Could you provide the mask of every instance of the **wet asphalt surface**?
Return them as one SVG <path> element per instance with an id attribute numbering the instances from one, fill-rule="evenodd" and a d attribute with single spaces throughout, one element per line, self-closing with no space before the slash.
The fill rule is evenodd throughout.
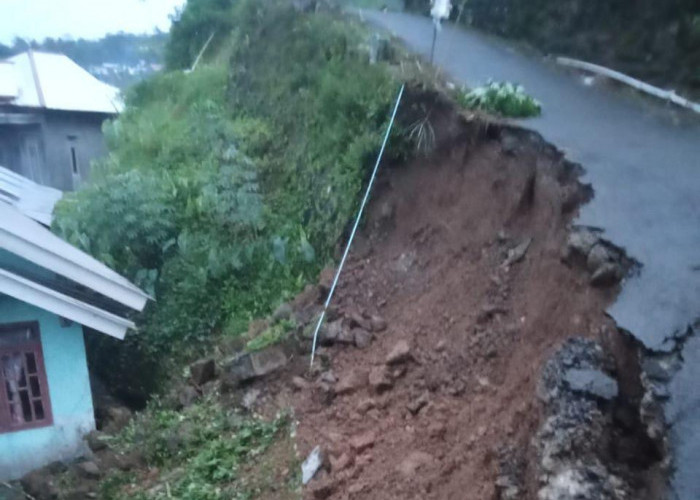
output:
<path id="1" fill-rule="evenodd" d="M 524 126 L 536 131 L 564 152 L 569 160 L 582 165 L 586 172 L 581 182 L 592 184 L 595 194 L 594 199 L 582 208 L 577 224 L 604 229 L 604 237 L 622 248 L 643 266 L 638 275 L 628 278 L 617 300 L 608 311 L 620 327 L 631 332 L 651 351 L 669 351 L 677 346 L 676 337 L 687 332 L 690 325 L 700 317 L 700 119 L 684 114 L 672 106 L 651 101 L 605 85 L 585 85 L 581 75 L 569 73 L 540 57 L 511 48 L 505 42 L 473 31 L 445 25 L 439 34 L 435 54 L 435 64 L 444 69 L 455 83 L 474 87 L 492 80 L 517 82 L 543 104 L 541 117 L 519 122 Z M 671 395 L 667 410 L 677 468 L 673 481 L 674 498 L 688 500 L 700 498 L 700 340 L 694 335 L 689 338 L 683 351 L 684 364 L 670 386 Z M 385 13 L 362 11 L 363 18 L 390 31 L 418 53 L 429 55 L 432 38 L 431 19 L 404 13 Z"/>

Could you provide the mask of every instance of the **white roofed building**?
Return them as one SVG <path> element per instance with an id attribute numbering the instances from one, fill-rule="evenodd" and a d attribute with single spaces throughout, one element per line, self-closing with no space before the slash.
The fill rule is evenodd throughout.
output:
<path id="1" fill-rule="evenodd" d="M 91 160 L 106 154 L 101 128 L 104 120 L 119 113 L 122 107 L 119 90 L 97 79 L 66 56 L 29 50 L 0 62 L 0 165 L 37 183 L 63 190 L 73 190 L 89 177 Z"/>

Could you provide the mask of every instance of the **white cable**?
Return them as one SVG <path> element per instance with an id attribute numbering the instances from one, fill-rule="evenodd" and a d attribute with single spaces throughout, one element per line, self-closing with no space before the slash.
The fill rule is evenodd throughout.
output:
<path id="1" fill-rule="evenodd" d="M 339 277 L 348 255 L 349 251 L 371 191 L 391 130 L 393 126 L 398 108 L 406 85 L 402 84 L 398 94 L 388 127 L 371 176 L 363 199 L 360 206 L 355 222 L 339 265 L 319 319 L 314 332 L 310 365 L 313 366 L 317 344 L 318 334 L 336 287 Z"/>

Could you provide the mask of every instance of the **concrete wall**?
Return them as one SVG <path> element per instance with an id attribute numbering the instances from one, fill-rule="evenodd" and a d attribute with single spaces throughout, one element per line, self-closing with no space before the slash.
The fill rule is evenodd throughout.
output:
<path id="1" fill-rule="evenodd" d="M 82 327 L 76 323 L 66 327 L 61 326 L 56 315 L 7 296 L 0 294 L 0 323 L 38 321 L 39 325 L 53 417 L 53 426 L 8 433 L 0 434 L 0 480 L 15 479 L 34 469 L 53 461 L 74 458 L 86 452 L 82 436 L 94 428 L 94 414 L 85 351 Z"/>
<path id="2" fill-rule="evenodd" d="M 46 111 L 32 124 L 0 124 L 0 164 L 39 183 L 66 191 L 74 190 L 89 179 L 91 162 L 106 155 L 106 148 L 101 130 L 102 124 L 109 116 L 103 114 L 54 111 Z M 71 147 L 75 148 L 77 168 L 77 172 L 73 171 Z"/>
<path id="3" fill-rule="evenodd" d="M 75 190 L 84 182 L 89 179 L 91 161 L 103 157 L 106 153 L 106 148 L 101 130 L 102 124 L 107 117 L 99 114 L 59 112 L 54 112 L 45 114 L 44 139 L 46 161 L 50 177 L 51 186 L 64 190 Z M 78 170 L 77 174 L 73 174 L 71 154 L 71 146 L 75 147 Z"/>

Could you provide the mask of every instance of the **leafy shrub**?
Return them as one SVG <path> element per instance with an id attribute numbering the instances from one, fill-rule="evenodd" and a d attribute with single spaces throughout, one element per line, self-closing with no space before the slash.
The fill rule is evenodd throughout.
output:
<path id="1" fill-rule="evenodd" d="M 489 82 L 488 84 L 474 89 L 468 92 L 461 92 L 459 100 L 463 106 L 473 109 L 478 109 L 508 117 L 519 118 L 523 118 L 536 116 L 541 113 L 541 106 L 539 102 L 530 96 L 526 94 L 523 87 L 507 82 L 503 83 L 497 82 Z"/>
<path id="2" fill-rule="evenodd" d="M 381 141 L 397 86 L 384 65 L 369 63 L 365 31 L 328 13 L 299 13 L 282 0 L 241 0 L 229 11 L 224 1 L 200 0 L 189 2 L 171 33 L 171 44 L 192 38 L 183 31 L 185 24 L 199 22 L 215 9 L 224 22 L 236 27 L 225 43 L 231 54 L 230 68 L 217 55 L 191 73 L 173 72 L 152 77 L 129 91 L 125 113 L 104 128 L 110 155 L 94 169 L 93 181 L 79 192 L 68 195 L 58 206 L 54 230 L 155 294 L 156 301 L 136 320 L 141 333 L 120 344 L 103 336 L 87 336 L 93 367 L 116 389 L 141 396 L 154 389 L 167 364 L 205 349 L 216 332 L 234 335 L 244 332 L 250 320 L 268 314 L 272 306 L 301 290 L 329 258 L 359 203 L 359 193 Z"/>
<path id="3" fill-rule="evenodd" d="M 210 36 L 214 35 L 213 44 L 217 45 L 219 41 L 226 38 L 233 26 L 230 10 L 235 0 L 188 0 L 186 7 L 177 14 L 173 20 L 169 38 L 165 50 L 165 58 L 166 66 L 170 69 L 182 69 L 190 67 Z"/>
<path id="4" fill-rule="evenodd" d="M 157 401 L 152 402 L 146 410 L 138 415 L 121 434 L 114 439 L 113 445 L 120 451 L 140 450 L 149 466 L 173 470 L 168 474 L 171 492 L 153 488 L 138 494 L 138 498 L 157 500 L 168 498 L 185 498 L 193 500 L 226 500 L 234 498 L 245 498 L 246 489 L 237 483 L 240 467 L 253 461 L 264 452 L 282 430 L 287 428 L 288 418 L 283 414 L 270 421 L 255 417 L 248 417 L 229 411 L 211 399 L 204 400 L 180 412 L 162 408 Z M 109 475 L 100 485 L 104 498 L 116 500 L 127 497 L 121 493 L 121 487 L 132 478 L 119 473 Z"/>

